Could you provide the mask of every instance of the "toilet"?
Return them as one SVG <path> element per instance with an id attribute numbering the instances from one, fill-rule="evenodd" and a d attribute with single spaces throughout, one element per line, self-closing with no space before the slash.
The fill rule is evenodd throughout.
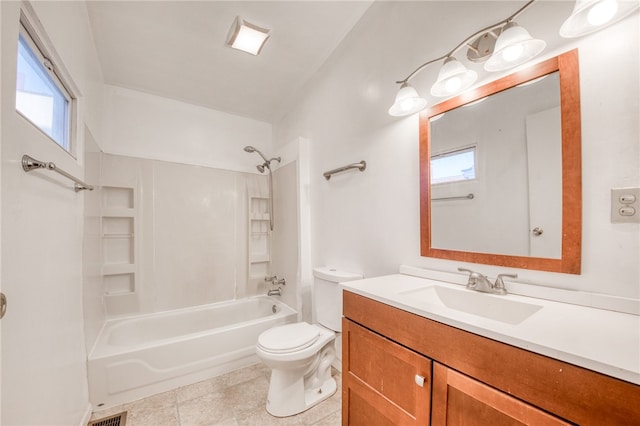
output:
<path id="1" fill-rule="evenodd" d="M 333 395 L 337 388 L 336 382 L 331 376 L 331 367 L 336 358 L 336 333 L 341 332 L 342 308 L 342 290 L 339 283 L 363 278 L 359 275 L 326 267 L 314 268 L 314 304 L 318 325 L 305 322 L 277 326 L 263 332 L 258 338 L 256 349 L 257 356 L 272 370 L 266 408 L 271 415 L 278 417 L 284 417 L 301 413 Z"/>

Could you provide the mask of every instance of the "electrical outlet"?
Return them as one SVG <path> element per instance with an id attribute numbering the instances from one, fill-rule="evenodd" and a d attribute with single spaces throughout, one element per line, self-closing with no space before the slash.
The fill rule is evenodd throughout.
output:
<path id="1" fill-rule="evenodd" d="M 637 188 L 613 188 L 611 191 L 611 223 L 640 223 L 640 188 L 636 187 Z"/>

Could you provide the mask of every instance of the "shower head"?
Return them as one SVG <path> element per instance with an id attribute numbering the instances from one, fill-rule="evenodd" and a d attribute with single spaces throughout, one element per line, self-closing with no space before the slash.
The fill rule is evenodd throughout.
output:
<path id="1" fill-rule="evenodd" d="M 260 173 L 264 173 L 265 168 L 265 164 L 261 165 L 257 165 L 256 167 L 257 169 Z"/>
<path id="2" fill-rule="evenodd" d="M 245 152 L 251 153 L 255 152 L 259 154 L 263 159 L 264 161 L 268 163 L 269 161 L 259 150 L 252 146 L 245 146 L 244 149 Z"/>

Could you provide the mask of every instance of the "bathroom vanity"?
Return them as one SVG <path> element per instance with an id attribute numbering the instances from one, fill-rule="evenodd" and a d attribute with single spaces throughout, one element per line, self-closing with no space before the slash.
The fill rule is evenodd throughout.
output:
<path id="1" fill-rule="evenodd" d="M 640 365 L 637 316 L 513 295 L 497 296 L 478 294 L 459 285 L 403 275 L 396 275 L 347 283 L 343 298 L 343 425 L 501 425 L 511 424 L 554 425 L 577 424 L 585 425 L 640 424 Z M 621 329 L 603 333 L 612 322 L 619 321 Z M 604 322 L 600 328 L 591 325 Z"/>

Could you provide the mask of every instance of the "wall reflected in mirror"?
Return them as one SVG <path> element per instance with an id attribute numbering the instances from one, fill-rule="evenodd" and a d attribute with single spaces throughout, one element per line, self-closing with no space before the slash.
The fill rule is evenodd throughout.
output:
<path id="1" fill-rule="evenodd" d="M 448 111 L 430 120 L 431 136 L 431 198 L 432 248 L 521 256 L 533 256 L 559 259 L 561 255 L 562 211 L 562 168 L 559 72 L 555 72 L 545 76 Z"/>

